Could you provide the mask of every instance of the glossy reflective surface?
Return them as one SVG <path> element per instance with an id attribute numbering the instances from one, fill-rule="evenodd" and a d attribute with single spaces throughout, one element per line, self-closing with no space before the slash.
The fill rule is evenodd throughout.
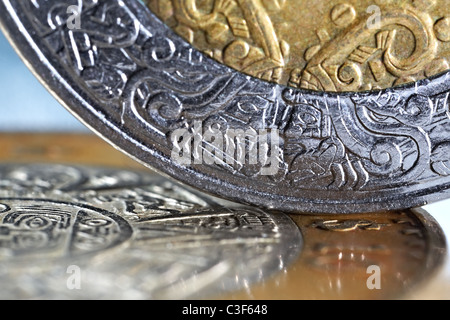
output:
<path id="1" fill-rule="evenodd" d="M 204 298 L 239 289 L 262 280 L 289 265 L 300 253 L 302 242 L 300 231 L 287 215 L 274 214 L 250 207 L 220 205 L 210 198 L 188 191 L 158 176 L 136 171 L 51 164 L 0 165 L 0 279 L 2 286 L 0 297 L 4 299 L 55 299 L 59 298 L 108 299 L 171 299 Z"/>
<path id="2" fill-rule="evenodd" d="M 254 286 L 244 293 L 232 295 L 233 298 L 245 298 L 268 299 L 276 297 L 280 299 L 380 299 L 399 298 L 417 289 L 418 284 L 423 284 L 443 261 L 445 256 L 445 239 L 440 227 L 429 214 L 420 210 L 393 211 L 374 214 L 356 214 L 348 216 L 290 216 L 296 221 L 303 233 L 305 245 L 300 258 L 284 273 L 261 285 Z"/>
<path id="3" fill-rule="evenodd" d="M 219 271 L 228 269 L 217 268 L 189 280 L 189 295 L 202 298 L 263 299 L 329 299 L 450 298 L 450 289 L 448 255 L 445 244 L 450 231 L 450 224 L 445 202 L 427 208 L 433 217 L 421 210 L 410 210 L 369 214 L 339 215 L 290 215 L 291 225 L 297 224 L 301 238 L 271 242 L 270 228 L 248 233 L 244 231 L 240 247 L 235 247 L 234 251 L 245 253 L 245 242 L 259 243 L 258 248 L 279 248 L 261 255 L 266 258 L 258 261 L 243 253 L 234 263 L 235 276 L 226 292 L 219 288 L 224 283 Z M 175 259 L 189 264 L 191 272 L 205 270 L 207 261 L 216 261 L 213 265 L 220 266 L 230 256 L 224 248 L 236 245 L 229 242 L 230 224 L 218 217 L 217 222 L 204 225 L 190 215 L 188 224 L 161 219 L 153 229 L 152 248 L 138 247 L 141 255 L 146 251 L 151 258 L 151 264 L 142 264 L 142 259 L 128 259 L 136 247 L 127 247 L 125 238 L 99 255 L 98 247 L 86 246 L 86 242 L 81 248 L 97 256 L 94 263 L 81 264 L 89 255 L 78 255 L 78 260 L 67 260 L 74 264 L 78 263 L 97 287 L 111 288 L 112 279 L 116 279 L 123 286 L 131 285 L 130 270 L 134 270 L 133 276 L 150 279 L 156 274 L 162 275 L 158 266 L 164 265 L 164 270 L 173 270 L 165 274 L 160 282 L 154 282 L 154 296 L 149 295 L 150 287 L 145 292 L 124 290 L 115 294 L 121 297 L 131 293 L 138 298 L 182 298 L 188 287 L 180 286 L 184 274 L 175 272 Z M 93 149 L 108 156 L 111 165 L 123 168 L 137 167 L 136 165 L 96 138 L 88 135 L 57 136 L 53 135 L 1 135 L 0 142 L 8 141 L 9 147 L 1 160 L 16 163 L 28 160 L 32 162 L 83 163 L 100 165 L 97 154 L 88 151 Z M 41 281 L 37 287 L 41 293 L 51 288 L 56 296 L 70 298 L 100 296 L 101 290 L 94 291 L 84 281 L 80 290 L 67 290 L 66 283 L 68 279 L 67 262 L 52 260 L 52 271 L 59 270 L 59 276 L 52 282 Z M 0 178 L 5 188 L 5 179 L 14 180 L 16 186 L 13 191 L 2 188 L 0 195 L 3 199 L 13 192 L 26 193 L 32 188 L 37 196 L 48 191 L 49 174 L 23 174 L 26 166 L 17 164 L 12 167 L 23 168 L 5 178 L 5 174 Z M 164 206 L 185 210 L 189 204 L 199 207 L 204 206 L 205 197 L 184 189 L 170 190 L 156 188 L 157 193 L 166 192 L 166 198 L 170 197 L 178 201 L 159 205 L 163 211 Z M 119 190 L 107 188 L 94 192 L 86 190 L 83 202 L 98 207 L 113 194 L 117 195 Z M 216 240 L 222 239 L 222 244 L 216 241 L 214 255 L 210 250 L 202 251 L 193 243 L 203 243 L 207 238 L 201 239 L 201 230 L 212 230 L 207 241 L 212 249 L 211 235 L 216 234 Z M 46 165 L 65 179 L 76 181 L 76 172 L 60 165 Z M 18 269 L 13 282 L 14 286 L 29 290 L 32 277 L 20 275 L 23 269 Z M 113 268 L 108 264 L 112 253 L 128 256 L 121 265 Z M 213 198 L 215 205 L 232 212 L 236 204 Z M 142 214 L 154 212 L 155 208 L 147 203 L 147 208 L 135 206 Z M 183 244 L 183 255 L 181 261 L 177 247 L 168 248 L 167 244 Z M 44 279 L 45 271 L 33 268 L 33 277 Z M 66 201 L 74 198 L 74 192 L 69 191 L 70 185 L 66 185 Z M 107 207 L 116 207 L 124 199 L 116 198 Z M 185 229 L 181 238 L 174 237 L 173 231 Z M 9 258 L 2 250 L 2 262 L 6 267 Z M 121 175 L 121 180 L 131 182 L 133 175 Z M 107 283 L 92 280 L 93 270 L 98 279 L 108 279 Z M 24 255 L 20 258 L 38 262 L 36 257 Z M 38 227 L 40 221 L 32 220 L 27 225 Z M 113 176 L 100 180 L 111 185 Z M 61 179 L 53 179 L 51 183 L 61 186 Z M 92 218 L 100 213 L 89 211 L 87 215 Z M 128 195 L 133 195 L 132 186 L 128 185 Z M 53 209 L 61 209 L 61 205 L 52 205 Z M 260 211 L 254 208 L 246 208 L 251 212 Z M 127 200 L 132 201 L 137 198 L 135 194 Z M 291 255 L 284 255 L 289 246 Z M 245 263 L 245 268 L 239 269 L 240 263 Z M 7 222 L 3 213 L 2 222 Z M 277 217 L 271 213 L 266 217 Z M 288 259 L 280 260 L 283 255 Z M 191 229 L 198 223 L 198 228 Z M 16 232 L 22 232 L 16 227 Z"/>

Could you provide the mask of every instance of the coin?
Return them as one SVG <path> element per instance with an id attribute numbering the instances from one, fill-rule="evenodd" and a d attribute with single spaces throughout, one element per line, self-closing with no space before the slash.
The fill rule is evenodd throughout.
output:
<path id="1" fill-rule="evenodd" d="M 299 254 L 302 244 L 301 234 L 294 222 L 285 215 L 269 213 L 255 208 L 239 206 L 224 206 L 205 196 L 186 190 L 158 176 L 136 171 L 63 165 L 13 164 L 0 164 L 0 280 L 2 284 L 1 299 L 62 299 L 172 299 L 205 298 L 246 287 L 285 268 Z"/>
<path id="2" fill-rule="evenodd" d="M 292 215 L 290 219 L 282 213 L 271 213 L 250 207 L 228 206 L 216 203 L 214 199 L 179 187 L 160 177 L 127 170 L 61 165 L 15 165 L 0 164 L 0 252 L 2 289 L 0 296 L 4 299 L 187 299 L 196 298 L 261 299 L 377 299 L 401 298 L 411 292 L 430 277 L 442 263 L 446 254 L 445 239 L 439 225 L 426 212 L 418 210 L 350 215 Z"/>
<path id="3" fill-rule="evenodd" d="M 254 0 L 145 0 L 150 9 L 170 27 L 195 47 L 218 61 L 245 73 L 262 79 L 299 88 L 326 91 L 360 91 L 387 88 L 429 77 L 449 69 L 450 45 L 450 10 L 445 0 L 431 1 L 377 1 L 371 0 L 323 1 L 273 0 L 268 1 Z"/>
<path id="4" fill-rule="evenodd" d="M 200 288 L 196 297 L 206 295 L 210 298 L 310 299 L 315 298 L 330 299 L 359 298 L 376 299 L 443 298 L 448 297 L 447 285 L 449 262 L 442 266 L 442 261 L 447 259 L 448 251 L 445 247 L 445 235 L 442 228 L 448 233 L 449 221 L 445 217 L 445 208 L 434 213 L 441 216 L 440 225 L 428 214 L 421 210 L 407 210 L 372 214 L 332 215 L 319 214 L 314 216 L 298 215 L 290 216 L 302 234 L 300 242 L 301 247 L 293 250 L 299 254 L 283 267 L 279 267 L 245 286 L 236 285 L 229 287 L 229 291 L 215 290 L 216 285 L 210 285 L 210 291 Z M 102 168 L 103 172 L 127 172 L 135 177 L 134 173 L 138 172 L 140 177 L 148 177 L 147 173 L 130 169 L 136 165 L 132 160 L 120 156 L 119 152 L 92 135 L 25 134 L 1 134 L 0 144 L 8 146 L 1 155 L 2 162 L 31 162 L 25 165 L 11 164 L 9 168 L 23 168 L 1 179 L 17 186 L 7 194 L 4 187 L 0 197 L 17 194 L 25 195 L 32 191 L 40 200 L 46 193 L 51 200 L 57 190 L 74 184 L 63 181 L 76 181 L 72 165 L 62 165 L 58 162 L 72 163 L 79 162 L 87 165 L 96 164 L 95 172 L 103 166 L 99 154 L 109 155 L 104 162 L 118 168 L 114 170 Z M 10 261 L 17 270 L 14 276 L 17 281 L 11 292 L 16 293 L 19 283 L 28 289 L 24 291 L 28 296 L 54 296 L 70 298 L 81 297 L 90 287 L 76 281 L 78 275 L 101 287 L 107 282 L 110 288 L 111 278 L 120 286 L 122 278 L 115 273 L 122 269 L 100 268 L 99 263 L 109 260 L 114 254 L 127 256 L 127 246 L 116 242 L 118 246 L 84 252 L 64 258 L 52 256 L 53 269 L 37 267 L 33 272 L 25 270 L 30 276 L 23 275 L 23 265 L 17 267 L 18 259 Z M 100 202 L 88 200 L 85 205 L 94 210 L 88 212 L 95 218 L 112 219 L 111 224 L 116 226 L 122 217 L 116 213 L 105 217 L 104 212 L 117 213 L 125 207 L 118 202 L 113 202 L 99 211 Z M 80 201 L 73 201 L 74 192 L 91 192 L 89 187 L 85 191 L 76 190 L 59 192 L 57 198 L 66 193 L 65 204 L 72 202 L 72 206 L 63 206 L 56 201 L 36 201 L 35 204 L 49 206 L 61 212 L 65 208 L 77 209 Z M 199 199 L 212 199 L 178 186 L 175 195 L 180 192 L 193 202 L 192 194 Z M 59 276 L 52 282 L 35 282 L 32 278 L 43 279 L 43 275 L 50 275 L 52 270 Z M 35 255 L 24 255 L 22 260 L 33 261 L 33 265 L 42 266 L 42 260 Z M 236 204 L 213 198 L 213 204 L 228 208 L 236 208 Z M 94 259 L 94 269 L 73 263 L 88 262 Z M 43 225 L 39 220 L 24 219 L 31 226 Z M 47 258 L 52 251 L 42 248 L 36 251 Z M 30 235 L 29 229 L 19 230 L 16 235 Z M 153 238 L 151 245 L 144 249 L 152 251 L 157 241 Z M 36 165 L 35 162 L 54 162 L 54 165 Z M 152 266 L 157 266 L 160 255 L 154 257 Z M 171 283 L 179 283 L 178 275 L 174 274 Z M 110 194 L 113 189 L 96 191 L 103 194 Z M 126 179 L 129 190 L 134 190 L 130 179 Z M 27 168 L 33 168 L 34 174 L 19 174 L 19 172 L 30 172 Z M 2 256 L 2 266 L 6 266 L 8 259 Z M 101 275 L 104 270 L 111 271 L 106 278 Z M 210 281 L 220 283 L 224 280 L 219 277 Z M 166 248 L 167 258 L 174 248 Z M 151 268 L 145 272 L 152 275 L 156 272 Z M 94 280 L 90 271 L 98 271 Z M 151 291 L 140 292 L 140 298 Z M 111 181 L 111 175 L 102 182 Z M 159 235 L 164 242 L 168 237 Z M 203 252 L 194 259 L 201 259 Z M 118 203 L 117 211 L 111 212 Z M 76 289 L 77 284 L 81 285 L 81 290 Z M 175 244 L 179 240 L 171 238 Z M 100 296 L 101 290 L 95 291 Z M 168 289 L 165 293 L 174 292 Z M 125 181 L 122 174 L 120 180 Z"/>
<path id="5" fill-rule="evenodd" d="M 89 1 L 83 2 L 1 0 L 0 5 L 0 23 L 5 33 L 34 72 L 66 107 L 88 126 L 117 148 L 149 167 L 203 191 L 235 201 L 283 211 L 314 213 L 356 213 L 408 208 L 450 197 L 450 119 L 448 110 L 450 85 L 450 72 L 403 86 L 368 92 L 335 93 L 296 89 L 253 78 L 208 58 L 174 33 L 138 0 Z M 441 41 L 446 39 L 446 18 L 435 21 L 432 33 Z M 345 24 L 348 7 L 343 6 L 332 14 L 338 24 Z M 431 14 L 435 9 L 422 10 Z M 416 6 L 427 1 L 415 1 Z"/>
<path id="6" fill-rule="evenodd" d="M 415 295 L 420 297 L 421 290 L 443 264 L 447 254 L 445 236 L 439 224 L 423 209 L 409 210 L 371 214 L 335 215 L 300 216 L 296 215 L 291 216 L 301 230 L 304 238 L 304 246 L 300 256 L 284 273 L 280 273 L 260 284 L 256 284 L 249 289 L 231 293 L 225 298 L 242 299 L 399 299 Z"/>

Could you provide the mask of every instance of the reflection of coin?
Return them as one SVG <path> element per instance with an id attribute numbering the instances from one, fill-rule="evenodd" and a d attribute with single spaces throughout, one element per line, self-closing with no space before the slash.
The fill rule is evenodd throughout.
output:
<path id="1" fill-rule="evenodd" d="M 402 212 L 344 215 L 291 216 L 304 234 L 303 248 L 299 257 L 292 257 L 292 261 L 282 273 L 276 273 L 282 266 L 277 267 L 270 278 L 263 276 L 243 291 L 220 295 L 223 291 L 215 289 L 214 282 L 224 283 L 223 278 L 207 280 L 208 274 L 202 273 L 203 285 L 210 286 L 211 298 L 217 293 L 220 297 L 286 299 L 322 297 L 320 298 L 378 298 L 419 296 L 427 298 L 431 296 L 444 297 L 449 293 L 445 289 L 448 278 L 445 271 L 434 276 L 434 271 L 446 253 L 441 229 L 428 214 L 415 210 L 407 210 Z M 98 154 L 109 155 L 104 161 L 115 166 L 136 166 L 132 159 L 122 158 L 118 152 L 105 143 L 101 143 L 95 136 L 77 135 L 34 134 L 27 136 L 13 134 L 0 136 L 0 144 L 8 146 L 0 156 L 3 161 L 77 162 L 101 164 Z M 75 202 L 70 192 L 81 192 L 76 186 L 89 182 L 82 173 L 88 171 L 60 165 L 48 166 L 25 165 L 4 166 L 0 178 L 0 184 L 7 182 L 8 188 L 0 187 L 0 198 L 4 199 L 18 194 L 25 195 L 31 192 L 38 198 L 64 198 L 65 203 Z M 19 268 L 13 277 L 17 283 L 31 284 L 29 296 L 43 295 L 53 288 L 55 296 L 61 288 L 61 282 L 75 279 L 67 271 L 75 272 L 76 268 L 65 269 L 65 265 L 77 261 L 86 262 L 83 266 L 90 262 L 115 261 L 113 255 L 126 253 L 128 241 L 120 242 L 101 253 L 85 251 L 72 254 L 72 259 L 62 259 L 56 255 L 50 256 L 51 251 L 38 251 L 46 259 L 52 259 L 53 269 L 46 265 L 37 268 L 27 277 L 17 265 L 26 258 L 38 263 L 36 257 L 23 253 L 10 260 L 10 265 Z M 102 170 L 95 169 L 87 175 L 92 177 L 97 173 L 99 184 L 88 183 L 89 187 L 84 189 L 91 197 L 86 197 L 85 201 L 98 209 L 109 198 L 105 196 L 100 203 L 95 200 L 95 194 L 114 192 L 114 185 L 127 185 L 130 190 L 135 189 L 141 176 L 130 170 L 119 170 L 120 175 L 98 175 Z M 207 207 L 206 198 L 169 183 L 170 188 L 154 188 L 153 197 L 163 191 L 166 199 L 179 199 L 171 203 L 178 211 L 191 212 Z M 95 263 L 94 274 L 98 276 L 93 283 L 108 284 L 113 278 L 119 285 L 135 283 L 127 276 L 116 278 L 113 270 L 106 268 L 107 274 Z M 111 211 L 110 217 L 120 217 L 117 213 L 133 207 L 124 205 L 123 200 L 118 199 L 102 209 L 102 213 Z M 368 269 L 370 265 L 380 266 L 381 289 L 370 290 L 366 286 L 370 276 L 375 276 L 374 269 Z M 145 249 L 164 247 L 169 236 L 158 234 Z M 137 270 L 137 274 L 149 273 L 151 280 L 160 264 Z M 61 294 L 67 297 L 82 296 L 83 292 L 68 292 L 64 286 Z M 229 287 L 230 291 L 241 288 L 244 275 Z M 30 282 L 34 275 L 38 275 L 48 275 L 47 280 Z M 6 271 L 5 251 L 0 250 L 2 257 L 0 270 Z M 177 284 L 183 275 L 172 272 L 172 283 Z M 174 292 L 166 286 L 166 290 L 157 297 L 167 297 Z M 162 261 L 163 254 L 165 250 L 158 250 L 158 256 L 152 261 Z M 109 182 L 109 188 L 100 188 L 94 194 L 95 185 L 101 186 Z M 21 296 L 16 287 L 10 290 L 10 295 Z M 49 185 L 41 182 L 51 177 L 52 170 L 55 174 Z M 207 291 L 197 286 L 192 290 L 199 290 L 200 298 Z M 208 246 L 208 257 L 212 257 L 214 246 Z M 47 281 L 51 274 L 59 276 L 55 281 Z M 93 276 L 88 267 L 81 274 Z M 9 207 L 0 204 L 0 213 Z M 67 188 L 64 193 L 56 192 L 61 187 Z M 199 253 L 197 261 L 201 262 L 203 253 Z M 429 279 L 436 284 L 428 288 Z M 167 281 L 167 277 L 162 279 L 156 286 Z M 127 218 L 123 218 L 130 225 L 134 224 Z M 167 201 L 162 207 L 171 207 Z M 186 256 L 180 255 L 180 259 L 187 260 Z M 58 194 L 50 197 L 49 192 Z M 210 206 L 214 207 L 218 204 L 213 202 Z M 183 290 L 178 291 L 189 297 Z M 169 243 L 179 242 L 180 238 Z M 299 252 L 294 246 L 293 251 Z M 93 153 L 87 151 L 94 149 Z"/>
<path id="2" fill-rule="evenodd" d="M 245 73 L 267 80 L 304 89 L 335 91 L 356 91 L 390 87 L 431 76 L 449 69 L 450 45 L 450 9 L 445 0 L 431 1 L 397 1 L 349 0 L 344 3 L 339 1 L 257 0 L 147 0 L 148 6 L 166 23 L 197 48 L 219 61 Z"/>
<path id="3" fill-rule="evenodd" d="M 0 260 L 8 260 L 25 256 L 32 256 L 36 258 L 43 259 L 54 256 L 60 257 L 71 256 L 105 250 L 127 241 L 131 236 L 132 230 L 125 220 L 119 216 L 84 205 L 76 205 L 72 203 L 59 202 L 50 200 L 18 199 L 1 199 L 1 204 L 4 208 L 0 214 L 1 225 L 0 240 Z"/>
<path id="4" fill-rule="evenodd" d="M 404 295 L 415 291 L 418 285 L 428 279 L 441 264 L 446 254 L 445 245 L 445 238 L 439 225 L 424 210 L 407 210 L 372 214 L 358 214 L 347 216 L 340 215 L 334 216 L 327 215 L 309 216 L 292 216 L 302 231 L 304 238 L 304 248 L 301 255 L 286 272 L 264 283 L 255 285 L 244 293 L 231 295 L 234 298 L 251 298 L 264 299 L 268 298 L 307 299 L 373 299 L 400 298 Z"/>
<path id="5" fill-rule="evenodd" d="M 282 269 L 298 256 L 302 242 L 299 230 L 286 215 L 272 214 L 248 207 L 226 207 L 209 198 L 179 187 L 160 177 L 131 171 L 57 165 L 0 165 L 0 262 L 0 279 L 2 286 L 0 298 L 181 298 L 206 297 L 241 288 L 264 278 Z M 79 270 L 79 280 L 72 274 L 72 270 Z M 70 290 L 78 286 L 81 290 Z"/>

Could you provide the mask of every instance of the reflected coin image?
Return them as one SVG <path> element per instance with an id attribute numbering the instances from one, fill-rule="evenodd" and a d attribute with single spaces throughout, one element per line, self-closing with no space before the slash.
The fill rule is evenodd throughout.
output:
<path id="1" fill-rule="evenodd" d="M 161 177 L 136 171 L 83 166 L 26 164 L 20 165 L 1 164 L 0 169 L 0 278 L 2 285 L 0 296 L 5 299 L 54 299 L 211 299 L 371 299 L 402 298 L 413 292 L 439 269 L 447 253 L 444 235 L 439 225 L 425 211 L 417 209 L 369 214 L 337 215 L 288 215 L 229 203 L 180 187 Z"/>
<path id="2" fill-rule="evenodd" d="M 237 299 L 385 299 L 401 299 L 418 291 L 441 267 L 447 254 L 445 236 L 440 226 L 428 213 L 420 209 L 366 214 L 342 215 L 318 215 L 314 217 L 297 215 L 290 215 L 301 229 L 304 239 L 304 246 L 300 257 L 284 272 L 261 284 L 257 284 L 249 290 L 231 296 Z"/>
<path id="3" fill-rule="evenodd" d="M 180 187 L 161 177 L 136 171 L 62 165 L 1 165 L 0 170 L 0 280 L 2 284 L 0 299 L 171 299 L 206 298 L 247 287 L 283 269 L 299 256 L 302 246 L 301 232 L 287 215 L 270 213 L 254 208 L 242 206 L 226 207 L 207 197 Z"/>

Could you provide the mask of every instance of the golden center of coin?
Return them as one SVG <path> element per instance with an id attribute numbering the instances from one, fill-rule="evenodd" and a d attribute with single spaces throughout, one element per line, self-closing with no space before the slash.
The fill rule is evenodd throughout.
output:
<path id="1" fill-rule="evenodd" d="M 298 88 L 322 91 L 360 91 L 386 88 L 419 80 L 449 70 L 450 44 L 450 7 L 447 0 L 348 0 L 344 3 L 340 1 L 305 0 L 146 0 L 149 7 L 157 16 L 195 47 L 218 61 L 244 73 L 269 81 Z"/>

